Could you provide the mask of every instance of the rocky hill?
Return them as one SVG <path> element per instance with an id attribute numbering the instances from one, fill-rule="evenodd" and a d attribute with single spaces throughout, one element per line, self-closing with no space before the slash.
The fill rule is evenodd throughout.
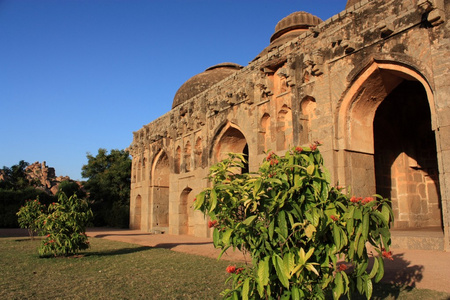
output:
<path id="1" fill-rule="evenodd" d="M 59 184 L 64 181 L 68 181 L 75 182 L 81 187 L 82 186 L 80 182 L 72 180 L 67 176 L 60 176 L 56 177 L 55 172 L 55 168 L 47 166 L 45 161 L 41 162 L 43 163 L 37 162 L 29 165 L 25 170 L 27 177 L 32 184 L 38 188 L 43 190 L 50 194 L 54 195 L 57 193 Z"/>

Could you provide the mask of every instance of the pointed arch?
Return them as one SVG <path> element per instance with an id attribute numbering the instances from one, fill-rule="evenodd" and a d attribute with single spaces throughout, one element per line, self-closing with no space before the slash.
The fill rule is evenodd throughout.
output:
<path id="1" fill-rule="evenodd" d="M 231 152 L 234 153 L 243 153 L 247 156 L 247 160 L 250 160 L 247 140 L 242 132 L 237 125 L 227 122 L 221 129 L 217 131 L 218 133 L 213 140 L 210 152 L 210 156 L 213 163 L 218 162 L 227 157 L 227 154 Z M 248 165 L 244 167 L 243 172 L 248 171 Z"/>
<path id="2" fill-rule="evenodd" d="M 316 101 L 314 97 L 310 96 L 305 96 L 300 103 L 300 127 L 299 140 L 301 145 L 306 144 L 311 142 L 311 135 L 312 127 L 311 123 L 316 117 L 315 111 L 316 109 Z"/>
<path id="3" fill-rule="evenodd" d="M 140 230 L 141 228 L 141 212 L 142 198 L 140 194 L 135 197 L 131 203 L 132 215 L 131 213 L 132 218 L 130 220 L 130 228 Z"/>
<path id="4" fill-rule="evenodd" d="M 339 150 L 337 168 L 337 176 L 340 182 L 351 186 L 353 191 L 361 195 L 370 195 L 378 193 L 391 198 L 395 219 L 394 226 L 398 228 L 413 228 L 435 226 L 442 226 L 442 215 L 440 209 L 439 181 L 435 133 L 436 121 L 433 93 L 430 86 L 424 76 L 412 68 L 390 62 L 374 62 L 362 71 L 349 88 L 339 104 L 337 111 L 336 134 L 336 145 Z"/>
<path id="5" fill-rule="evenodd" d="M 186 187 L 182 192 L 180 196 L 179 215 L 179 234 L 192 234 L 192 225 L 190 221 L 192 216 L 191 207 L 189 204 L 191 203 L 190 198 L 192 190 L 190 187 Z"/>
<path id="6" fill-rule="evenodd" d="M 258 153 L 261 154 L 268 150 L 271 140 L 271 121 L 270 114 L 266 113 L 264 113 L 260 121 L 260 125 L 258 138 L 259 139 L 258 146 Z"/>
<path id="7" fill-rule="evenodd" d="M 169 198 L 170 168 L 169 159 L 165 151 L 161 150 L 155 157 L 154 164 L 152 170 L 152 205 L 151 216 L 152 222 L 151 227 L 155 230 L 167 231 L 169 226 Z"/>

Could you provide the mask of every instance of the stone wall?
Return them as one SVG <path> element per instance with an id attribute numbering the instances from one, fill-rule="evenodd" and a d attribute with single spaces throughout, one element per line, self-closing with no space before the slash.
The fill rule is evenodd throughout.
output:
<path id="1" fill-rule="evenodd" d="M 255 171 L 269 149 L 282 155 L 291 146 L 307 144 L 320 139 L 326 165 L 332 174 L 332 183 L 350 186 L 353 193 L 363 196 L 381 192 L 398 201 L 393 204 L 399 218 L 395 226 L 417 227 L 438 226 L 444 228 L 448 246 L 450 197 L 450 134 L 449 71 L 450 67 L 449 34 L 449 4 L 442 1 L 391 0 L 387 1 L 360 1 L 340 13 L 280 45 L 271 44 L 247 66 L 175 107 L 170 112 L 135 132 L 129 149 L 133 158 L 131 196 L 131 227 L 144 230 L 201 236 L 209 236 L 210 232 L 202 215 L 192 210 L 192 199 L 208 184 L 205 179 L 209 166 L 221 159 L 226 152 L 245 152 L 249 158 L 249 171 Z M 404 95 L 405 104 L 394 106 L 392 115 L 412 116 L 409 106 L 425 104 L 426 109 L 417 113 L 425 125 L 417 128 L 433 138 L 431 156 L 435 164 L 431 167 L 417 159 L 418 145 L 416 135 L 407 136 L 397 133 L 396 141 L 413 141 L 409 143 L 400 142 L 396 150 L 383 134 L 374 134 L 374 120 L 386 133 L 401 132 L 399 125 L 377 112 L 381 104 L 386 102 L 396 94 Z M 415 190 L 406 188 L 404 200 L 398 195 L 400 179 L 404 174 L 406 184 L 418 181 Z M 387 167 L 376 162 L 382 160 L 384 148 L 392 148 L 388 155 L 395 156 Z M 419 163 L 408 165 L 400 176 L 396 158 L 408 161 L 413 160 Z M 408 93 L 408 82 L 420 91 L 420 98 Z M 414 222 L 418 215 L 424 219 L 439 218 L 438 222 Z M 168 221 L 161 226 L 154 221 L 167 213 Z M 389 176 L 384 178 L 381 172 L 388 169 Z"/>

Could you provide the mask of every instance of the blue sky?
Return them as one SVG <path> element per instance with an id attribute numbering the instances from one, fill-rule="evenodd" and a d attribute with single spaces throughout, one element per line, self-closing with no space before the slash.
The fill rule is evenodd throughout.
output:
<path id="1" fill-rule="evenodd" d="M 278 21 L 295 11 L 307 11 L 325 20 L 345 9 L 346 0 L 313 1 L 261 0 L 182 0 L 176 1 L 164 0 L 0 0 L 0 167 L 9 167 L 23 160 L 30 163 L 46 161 L 48 165 L 55 168 L 57 175 L 66 175 L 79 180 L 82 166 L 87 163 L 86 153 L 96 154 L 99 148 L 112 149 L 125 149 L 132 141 L 132 133 L 170 110 L 176 90 L 191 77 L 218 63 L 231 62 L 246 66 L 260 51 L 266 47 Z"/>

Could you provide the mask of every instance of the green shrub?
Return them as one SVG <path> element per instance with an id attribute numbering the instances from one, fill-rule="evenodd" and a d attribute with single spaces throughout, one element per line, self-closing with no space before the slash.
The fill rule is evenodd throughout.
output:
<path id="1" fill-rule="evenodd" d="M 35 200 L 30 200 L 26 202 L 24 206 L 21 207 L 17 213 L 19 226 L 27 229 L 31 239 L 34 239 L 34 233 L 38 231 L 39 225 L 39 219 L 43 213 L 45 206 L 39 202 L 39 198 Z"/>
<path id="2" fill-rule="evenodd" d="M 225 250 L 232 247 L 250 254 L 252 261 L 249 265 L 227 267 L 233 286 L 222 293 L 224 297 L 230 299 L 312 299 L 323 299 L 330 292 L 336 300 L 342 295 L 350 296 L 356 291 L 370 298 L 372 293 L 372 280 L 378 282 L 384 275 L 383 256 L 391 258 L 389 250 L 390 240 L 389 222 L 392 217 L 389 201 L 378 196 L 362 198 L 345 195 L 340 188 L 331 186 L 328 172 L 323 166 L 323 159 L 317 148 L 318 142 L 308 147 L 295 147 L 282 158 L 270 152 L 256 174 L 240 174 L 246 162 L 242 154 L 230 154 L 228 158 L 211 167 L 209 177 L 212 187 L 204 190 L 196 197 L 195 208 L 210 216 L 209 226 L 214 227 L 213 238 L 215 246 Z M 373 255 L 365 245 L 368 241 L 376 251 L 373 268 L 368 270 L 369 257 Z"/>
<path id="3" fill-rule="evenodd" d="M 82 250 L 87 249 L 89 245 L 88 239 L 85 233 L 86 227 L 92 216 L 92 211 L 90 210 L 86 201 L 78 198 L 75 194 L 69 198 L 63 193 L 61 193 L 57 202 L 50 204 L 48 208 L 48 214 L 41 215 L 39 222 L 42 235 L 46 236 L 43 240 L 38 251 L 40 256 L 45 256 L 54 255 L 54 256 L 75 254 Z"/>

